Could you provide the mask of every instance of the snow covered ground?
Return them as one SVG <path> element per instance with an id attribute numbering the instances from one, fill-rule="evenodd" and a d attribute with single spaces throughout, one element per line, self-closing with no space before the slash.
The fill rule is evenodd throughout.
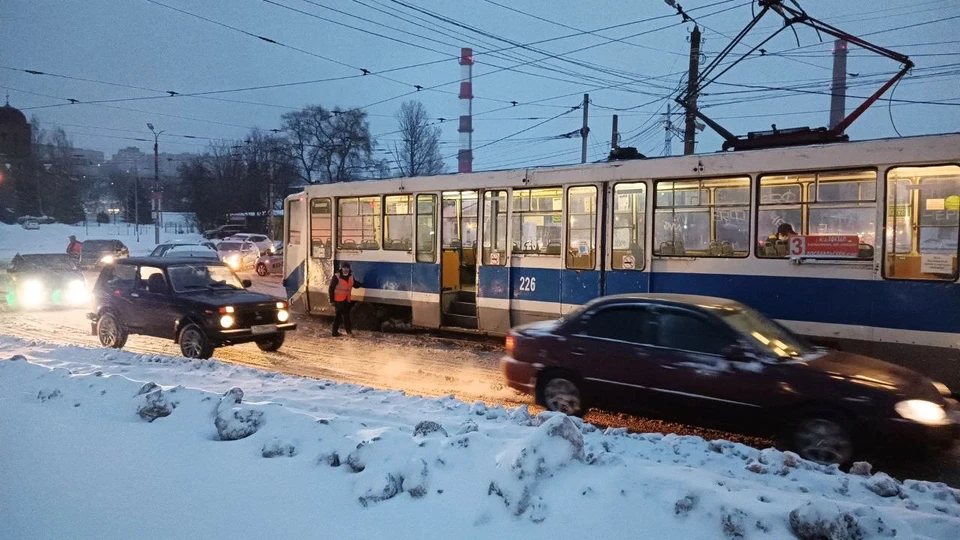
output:
<path id="1" fill-rule="evenodd" d="M 135 226 L 124 223 L 98 225 L 92 222 L 88 227 L 62 224 L 41 225 L 38 230 L 27 230 L 19 225 L 0 224 L 0 267 L 4 267 L 17 253 L 63 253 L 69 242 L 69 236 L 74 235 L 81 242 L 88 239 L 118 239 L 126 245 L 133 256 L 147 255 L 156 247 L 154 225 L 141 225 L 139 243 L 137 240 Z M 176 234 L 171 228 L 171 232 L 161 231 L 161 243 L 176 239 L 191 240 L 201 240 L 200 234 Z"/>
<path id="2" fill-rule="evenodd" d="M 942 484 L 895 480 L 860 464 L 852 475 L 803 461 L 792 454 L 697 438 L 605 431 L 561 415 L 530 416 L 525 407 L 509 410 L 445 398 L 425 398 L 314 379 L 294 377 L 218 362 L 37 343 L 0 336 L 0 538 L 128 539 L 133 538 L 553 538 L 955 538 L 960 530 L 960 491 Z"/>

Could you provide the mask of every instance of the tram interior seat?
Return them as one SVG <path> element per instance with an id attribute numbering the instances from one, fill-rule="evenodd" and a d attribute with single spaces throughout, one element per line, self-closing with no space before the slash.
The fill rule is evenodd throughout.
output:
<path id="1" fill-rule="evenodd" d="M 380 246 L 378 242 L 370 240 L 372 241 L 363 241 L 360 246 L 362 250 L 379 250 Z"/>
<path id="2" fill-rule="evenodd" d="M 351 239 L 347 239 L 349 240 L 344 240 L 341 244 L 340 249 L 344 250 L 353 251 L 358 250 L 358 246 L 356 242 Z"/>
<path id="3" fill-rule="evenodd" d="M 544 252 L 548 255 L 559 255 L 562 251 L 562 247 L 561 243 L 556 241 L 552 241 L 547 244 Z"/>
<path id="4" fill-rule="evenodd" d="M 786 240 L 779 240 L 779 239 L 775 241 L 775 249 L 777 257 L 786 257 L 788 254 L 788 248 Z"/>
<path id="5" fill-rule="evenodd" d="M 681 256 L 686 253 L 682 242 L 678 242 L 669 241 L 667 242 L 662 242 L 660 245 L 659 256 Z"/>
<path id="6" fill-rule="evenodd" d="M 721 248 L 718 242 L 712 240 L 709 244 L 708 252 L 710 256 L 717 256 L 721 255 Z"/>
<path id="7" fill-rule="evenodd" d="M 734 248 L 731 242 L 727 241 L 722 241 L 720 245 L 721 253 L 722 256 L 734 256 L 735 252 Z"/>

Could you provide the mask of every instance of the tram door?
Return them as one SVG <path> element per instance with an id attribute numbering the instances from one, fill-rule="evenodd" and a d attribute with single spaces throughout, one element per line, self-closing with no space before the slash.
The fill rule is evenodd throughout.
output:
<path id="1" fill-rule="evenodd" d="M 478 191 L 449 191 L 442 193 L 441 214 L 441 304 L 443 325 L 472 329 L 477 329 L 476 297 L 478 210 Z"/>

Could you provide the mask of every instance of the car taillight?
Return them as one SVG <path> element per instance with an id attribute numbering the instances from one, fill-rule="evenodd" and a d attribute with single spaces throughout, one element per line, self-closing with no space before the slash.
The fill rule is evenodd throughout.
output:
<path id="1" fill-rule="evenodd" d="M 509 334 L 506 338 L 505 342 L 505 346 L 506 354 L 512 358 L 515 347 L 515 337 L 513 334 Z"/>

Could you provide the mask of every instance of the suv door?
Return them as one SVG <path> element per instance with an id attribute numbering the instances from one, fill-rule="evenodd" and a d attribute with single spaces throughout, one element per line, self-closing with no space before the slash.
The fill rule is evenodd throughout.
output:
<path id="1" fill-rule="evenodd" d="M 130 314 L 134 312 L 132 301 L 137 299 L 131 296 L 134 291 L 137 270 L 135 266 L 129 265 L 111 265 L 103 270 L 96 286 L 97 300 L 100 308 L 113 310 L 119 318 L 121 323 L 128 328 L 132 328 L 130 321 Z"/>
<path id="2" fill-rule="evenodd" d="M 766 401 L 761 395 L 777 384 L 769 372 L 764 375 L 765 365 L 756 360 L 733 361 L 725 355 L 739 342 L 739 335 L 719 319 L 697 311 L 675 307 L 657 306 L 655 315 L 656 344 L 658 348 L 656 375 L 651 381 L 652 388 L 677 416 L 690 418 L 700 423 L 707 421 L 718 424 L 748 424 L 761 410 Z"/>
<path id="3" fill-rule="evenodd" d="M 173 339 L 176 325 L 179 315 L 171 287 L 162 269 L 157 267 L 142 266 L 138 268 L 135 290 L 135 303 L 136 312 L 133 316 L 143 334 L 164 338 Z"/>
<path id="4" fill-rule="evenodd" d="M 646 383 L 651 370 L 650 357 L 650 347 L 652 335 L 651 318 L 648 306 L 641 304 L 623 304 L 604 307 L 585 313 L 570 338 L 569 354 L 571 365 L 576 365 L 584 380 L 584 392 L 591 403 L 616 409 L 636 411 L 644 408 L 650 401 Z"/>

